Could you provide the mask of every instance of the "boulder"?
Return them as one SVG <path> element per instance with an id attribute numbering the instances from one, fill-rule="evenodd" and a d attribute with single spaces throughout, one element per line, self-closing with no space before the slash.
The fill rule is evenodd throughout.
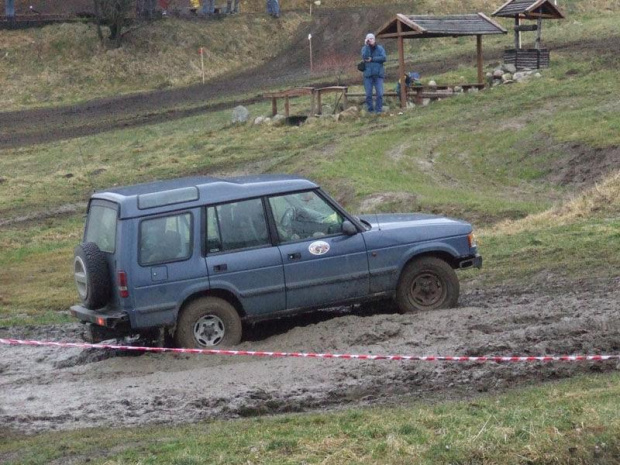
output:
<path id="1" fill-rule="evenodd" d="M 249 119 L 250 114 L 248 109 L 246 107 L 242 106 L 238 106 L 233 109 L 232 116 L 232 122 L 236 124 L 239 123 L 246 123 Z"/>
<path id="2" fill-rule="evenodd" d="M 428 84 L 428 86 L 432 87 L 436 87 L 437 85 L 436 81 L 432 80 L 430 80 Z"/>
<path id="3" fill-rule="evenodd" d="M 345 110 L 340 113 L 339 114 L 339 121 L 353 120 L 358 118 L 359 116 L 359 108 L 356 106 L 351 106 Z"/>
<path id="4" fill-rule="evenodd" d="M 424 98 L 423 100 L 422 98 L 422 106 L 426 106 L 430 105 L 431 101 L 432 100 L 428 98 Z"/>
<path id="5" fill-rule="evenodd" d="M 254 119 L 254 125 L 260 125 L 264 124 L 266 118 L 264 116 L 260 116 Z"/>
<path id="6" fill-rule="evenodd" d="M 463 88 L 460 86 L 455 86 L 454 89 L 454 93 L 461 93 L 463 92 Z"/>
<path id="7" fill-rule="evenodd" d="M 504 72 L 511 74 L 514 74 L 517 70 L 515 65 L 511 64 L 503 64 L 501 68 Z"/>
<path id="8" fill-rule="evenodd" d="M 534 76 L 536 78 L 542 78 L 542 74 L 540 73 L 535 73 Z"/>
<path id="9" fill-rule="evenodd" d="M 513 77 L 511 73 L 506 73 L 502 75 L 502 80 L 504 83 L 510 80 L 511 82 Z"/>
<path id="10" fill-rule="evenodd" d="M 496 78 L 501 78 L 503 76 L 504 72 L 504 71 L 500 69 L 496 69 L 493 73 L 493 77 Z"/>
<path id="11" fill-rule="evenodd" d="M 273 118 L 272 121 L 272 125 L 275 126 L 281 126 L 285 124 L 286 122 L 286 118 L 285 116 L 280 114 L 276 114 Z"/>

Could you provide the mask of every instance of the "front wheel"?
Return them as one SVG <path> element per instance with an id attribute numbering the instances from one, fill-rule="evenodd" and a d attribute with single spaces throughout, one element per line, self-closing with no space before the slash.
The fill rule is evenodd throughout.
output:
<path id="1" fill-rule="evenodd" d="M 460 288 L 457 275 L 450 265 L 443 260 L 433 257 L 423 257 L 409 263 L 402 272 L 397 288 L 396 299 L 401 313 L 413 313 L 423 310 L 430 310 L 450 308 L 457 306 Z"/>
<path id="2" fill-rule="evenodd" d="M 175 335 L 175 342 L 178 347 L 205 349 L 217 349 L 229 347 L 236 345 L 240 342 L 242 335 L 242 326 L 240 317 L 235 308 L 225 300 L 214 297 L 206 297 L 194 301 L 184 308 L 178 320 Z"/>

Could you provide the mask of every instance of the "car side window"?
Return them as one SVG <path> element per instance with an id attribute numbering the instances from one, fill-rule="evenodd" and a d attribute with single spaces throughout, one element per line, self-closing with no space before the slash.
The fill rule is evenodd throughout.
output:
<path id="1" fill-rule="evenodd" d="M 269 233 L 261 199 L 252 199 L 250 200 L 230 203 L 207 208 L 207 253 L 214 253 L 270 245 Z"/>
<path id="2" fill-rule="evenodd" d="M 192 217 L 190 213 L 157 218 L 143 221 L 140 224 L 140 250 L 139 263 L 144 266 L 169 262 L 185 260 L 191 256 L 191 231 Z"/>
<path id="3" fill-rule="evenodd" d="M 343 216 L 314 191 L 271 197 L 269 200 L 273 213 L 279 237 L 282 242 L 288 242 L 315 238 L 342 233 Z"/>

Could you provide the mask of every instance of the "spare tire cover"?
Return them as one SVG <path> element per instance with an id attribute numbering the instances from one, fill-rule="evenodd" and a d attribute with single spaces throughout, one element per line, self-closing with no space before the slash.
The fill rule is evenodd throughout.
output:
<path id="1" fill-rule="evenodd" d="M 75 248 L 74 255 L 74 277 L 79 295 L 83 303 L 86 308 L 95 310 L 103 307 L 107 304 L 110 298 L 111 288 L 111 284 L 106 257 L 96 244 L 92 242 L 87 242 L 79 245 Z"/>

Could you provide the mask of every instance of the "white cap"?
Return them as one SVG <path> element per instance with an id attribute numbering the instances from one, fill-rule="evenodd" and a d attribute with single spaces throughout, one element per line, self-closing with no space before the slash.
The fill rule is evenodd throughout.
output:
<path id="1" fill-rule="evenodd" d="M 371 33 L 368 33 L 366 36 L 365 41 L 374 40 L 375 40 L 375 35 Z"/>

